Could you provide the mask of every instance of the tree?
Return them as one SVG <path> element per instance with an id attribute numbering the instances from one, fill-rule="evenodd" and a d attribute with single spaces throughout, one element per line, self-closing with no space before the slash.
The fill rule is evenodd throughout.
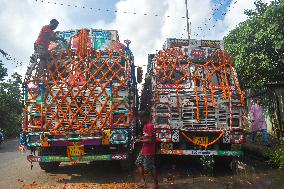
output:
<path id="1" fill-rule="evenodd" d="M 7 72 L 7 68 L 2 67 L 4 66 L 2 62 L 2 60 L 0 60 L 0 81 L 3 81 L 4 79 L 4 77 L 8 75 Z"/>
<path id="2" fill-rule="evenodd" d="M 246 10 L 245 13 L 248 17 L 248 19 L 241 23 L 224 38 L 225 48 L 234 56 L 235 65 L 239 78 L 240 82 L 243 87 L 248 87 L 253 88 L 263 86 L 270 83 L 279 83 L 284 82 L 284 34 L 283 30 L 284 20 L 284 0 L 279 1 L 277 5 L 273 2 L 269 4 L 264 3 L 260 0 L 255 1 L 256 10 Z"/>
<path id="3" fill-rule="evenodd" d="M 6 136 L 14 136 L 18 135 L 21 127 L 21 119 L 22 119 L 21 115 L 22 111 L 21 98 L 21 77 L 19 74 L 15 73 L 6 81 L 4 81 L 4 77 L 7 76 L 7 69 L 3 67 L 3 64 L 0 64 L 0 118 L 0 128 L 2 128 L 3 129 Z"/>

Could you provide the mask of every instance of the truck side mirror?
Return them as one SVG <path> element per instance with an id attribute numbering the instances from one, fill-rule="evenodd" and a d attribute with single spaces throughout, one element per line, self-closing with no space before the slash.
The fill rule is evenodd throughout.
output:
<path id="1" fill-rule="evenodd" d="M 142 67 L 137 67 L 137 82 L 140 83 L 142 82 L 143 74 L 143 72 Z"/>

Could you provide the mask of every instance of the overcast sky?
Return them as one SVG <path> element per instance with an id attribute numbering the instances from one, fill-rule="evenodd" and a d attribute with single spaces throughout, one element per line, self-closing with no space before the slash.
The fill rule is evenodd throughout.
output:
<path id="1" fill-rule="evenodd" d="M 84 28 L 107 29 L 113 29 L 118 30 L 121 41 L 129 38 L 132 42 L 130 47 L 134 54 L 136 65 L 147 65 L 147 55 L 151 53 L 155 53 L 157 49 L 161 49 L 166 38 L 186 38 L 186 19 L 181 18 L 185 16 L 185 0 L 42 0 L 0 0 L 1 9 L 0 14 L 0 48 L 14 57 L 25 64 L 18 66 L 12 61 L 4 60 L 5 66 L 8 67 L 9 73 L 17 72 L 23 75 L 26 70 L 26 66 L 30 56 L 33 52 L 33 44 L 37 37 L 42 26 L 48 24 L 52 18 L 56 18 L 60 23 L 57 30 L 64 30 Z M 188 0 L 189 18 L 191 25 L 191 38 L 196 39 L 221 39 L 240 22 L 245 20 L 246 16 L 243 13 L 245 9 L 250 9 L 254 8 L 253 0 Z M 264 0 L 265 3 L 271 0 Z M 3 59 L 1 53 L 0 59 Z"/>

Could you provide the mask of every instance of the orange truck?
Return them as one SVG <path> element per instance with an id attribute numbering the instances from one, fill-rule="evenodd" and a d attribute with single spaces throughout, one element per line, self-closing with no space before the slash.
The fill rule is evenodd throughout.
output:
<path id="1" fill-rule="evenodd" d="M 56 35 L 64 38 L 69 44 L 52 43 L 49 47 L 50 55 L 43 77 L 38 75 L 40 58 L 35 54 L 33 60 L 36 65 L 34 69 L 27 74 L 23 83 L 23 103 L 24 107 L 21 143 L 33 153 L 26 158 L 31 162 L 38 162 L 43 170 L 50 171 L 58 168 L 61 162 L 71 162 L 76 163 L 96 161 L 110 161 L 115 160 L 120 161 L 121 166 L 126 169 L 131 166 L 136 130 L 136 116 L 138 104 L 137 85 L 135 72 L 134 57 L 129 47 L 130 41 L 125 39 L 124 44 L 120 42 L 117 30 L 81 29 L 60 32 Z"/>
<path id="2" fill-rule="evenodd" d="M 175 39 L 171 38 L 166 40 L 163 49 L 154 54 L 148 55 L 148 64 L 144 87 L 142 91 L 140 109 L 151 112 L 156 131 L 157 149 L 157 154 L 168 155 L 201 156 L 223 156 L 234 157 L 242 155 L 241 146 L 244 140 L 241 125 L 241 114 L 244 101 L 243 93 L 239 86 L 236 73 L 233 64 L 233 59 L 222 47 L 222 41 L 213 40 Z"/>

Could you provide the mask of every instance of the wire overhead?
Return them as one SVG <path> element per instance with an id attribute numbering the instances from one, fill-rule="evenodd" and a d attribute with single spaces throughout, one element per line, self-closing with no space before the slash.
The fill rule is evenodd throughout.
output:
<path id="1" fill-rule="evenodd" d="M 205 24 L 204 22 L 203 26 L 199 26 L 197 27 L 197 31 L 192 34 L 195 36 L 201 36 L 200 32 L 204 34 L 204 32 L 211 31 L 216 27 L 218 20 L 221 20 L 213 17 L 218 13 L 218 12 L 226 2 L 226 0 L 224 0 L 215 6 L 219 8 L 215 8 L 213 7 L 211 10 L 214 11 L 212 15 L 213 16 L 207 19 L 203 19 L 205 20 Z M 235 2 L 230 4 L 220 15 L 224 16 L 234 9 L 237 2 L 239 1 L 237 0 Z M 212 27 L 204 28 L 207 26 L 211 25 L 210 22 L 212 19 L 213 23 Z"/>
<path id="2" fill-rule="evenodd" d="M 135 15 L 141 15 L 145 16 L 173 18 L 186 19 L 186 17 L 184 16 L 162 15 L 157 13 L 148 13 L 150 12 L 139 13 L 135 11 L 121 11 L 108 9 L 102 8 L 97 8 L 85 6 L 81 6 L 68 3 L 62 3 L 54 2 L 47 0 L 35 0 L 35 2 L 50 4 L 54 4 L 55 5 L 71 7 L 75 8 L 88 9 L 91 11 L 104 13 L 115 13 L 119 12 L 124 14 Z M 191 35 L 195 36 L 199 36 L 203 35 L 204 37 L 204 32 L 211 31 L 216 27 L 217 23 L 220 18 L 213 18 L 219 13 L 218 11 L 229 1 L 225 0 L 221 0 L 219 3 L 215 4 L 212 8 L 213 13 L 211 17 L 207 19 L 205 19 L 205 23 L 201 26 L 197 26 L 197 31 L 191 34 Z M 230 4 L 225 10 L 225 11 L 218 15 L 224 16 L 233 9 L 238 0 L 235 0 L 235 2 Z M 213 21 L 213 26 L 211 23 L 210 25 L 210 21 Z M 210 26 L 211 25 L 211 27 L 207 27 Z M 184 36 L 184 34 L 181 35 Z"/>
<path id="3" fill-rule="evenodd" d="M 15 58 L 15 57 L 11 55 L 5 51 L 1 49 L 0 48 L 0 52 L 6 60 L 11 61 L 12 61 L 12 64 L 16 64 L 16 67 L 24 65 L 23 64 L 23 63 Z"/>
<path id="4" fill-rule="evenodd" d="M 148 13 L 146 12 L 142 13 L 138 13 L 134 11 L 123 11 L 113 10 L 101 8 L 97 8 L 84 6 L 80 6 L 71 4 L 60 3 L 48 1 L 42 0 L 35 0 L 35 2 L 37 2 L 51 4 L 64 6 L 76 8 L 89 9 L 91 11 L 99 12 L 114 13 L 120 12 L 125 14 L 134 15 L 139 15 L 148 16 L 159 17 L 176 18 L 184 19 L 186 18 L 185 16 L 181 16 L 163 15 L 156 13 Z"/>

